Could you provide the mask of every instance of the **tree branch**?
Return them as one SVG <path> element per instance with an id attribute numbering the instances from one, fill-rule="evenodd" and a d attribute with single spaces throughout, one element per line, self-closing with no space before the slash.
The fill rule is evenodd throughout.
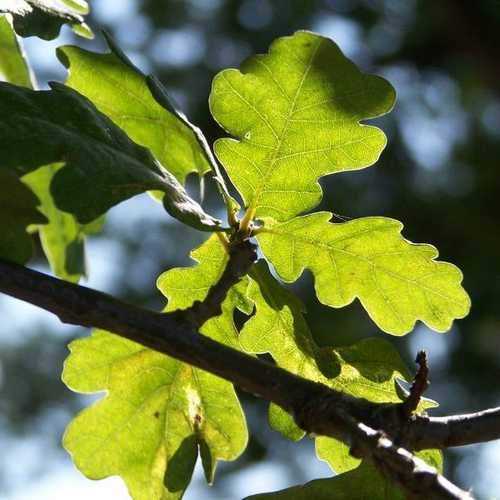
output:
<path id="1" fill-rule="evenodd" d="M 409 499 L 427 499 L 434 500 L 449 499 L 472 500 L 472 496 L 460 489 L 419 458 L 414 456 L 405 449 L 397 446 L 381 431 L 376 431 L 364 424 L 353 422 L 352 433 L 356 440 L 356 444 L 350 449 L 352 454 L 359 457 L 370 456 L 375 464 L 382 473 L 391 477 L 398 476 L 399 482 L 405 485 L 404 490 Z"/>
<path id="2" fill-rule="evenodd" d="M 407 428 L 402 431 L 401 443 L 413 450 L 419 450 L 433 448 L 445 449 L 446 448 L 480 443 L 500 439 L 500 407 L 474 413 L 441 417 L 430 417 L 423 415 L 414 415 L 407 424 Z"/>
<path id="3" fill-rule="evenodd" d="M 407 451 L 397 447 L 383 434 L 404 436 L 406 442 L 416 446 L 423 443 L 427 447 L 437 447 L 421 434 L 430 426 L 439 427 L 435 420 L 415 416 L 408 420 L 403 418 L 399 405 L 378 404 L 340 392 L 323 385 L 297 376 L 274 365 L 218 343 L 198 333 L 198 326 L 204 321 L 220 313 L 220 306 L 230 287 L 247 272 L 255 257 L 255 250 L 249 242 L 242 242 L 231 251 L 226 270 L 217 284 L 210 290 L 207 300 L 186 310 L 169 313 L 152 312 L 124 302 L 108 295 L 79 285 L 75 285 L 18 265 L 0 260 L 0 291 L 54 313 L 65 323 L 104 329 L 219 376 L 233 383 L 243 390 L 275 403 L 293 415 L 300 426 L 308 432 L 333 437 L 351 445 L 358 455 L 372 461 L 411 498 L 470 499 L 469 495 L 450 483 L 433 469 L 424 464 Z"/>

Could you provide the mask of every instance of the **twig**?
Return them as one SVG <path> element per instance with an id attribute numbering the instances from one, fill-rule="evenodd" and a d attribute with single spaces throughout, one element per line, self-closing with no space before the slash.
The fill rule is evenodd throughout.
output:
<path id="1" fill-rule="evenodd" d="M 411 387 L 407 398 L 401 407 L 402 412 L 405 417 L 409 418 L 417 408 L 423 394 L 426 390 L 430 383 L 428 379 L 429 371 L 427 361 L 427 356 L 425 351 L 421 350 L 418 353 L 415 360 L 418 365 L 418 369 Z"/>
<path id="2" fill-rule="evenodd" d="M 459 415 L 439 417 L 431 417 L 423 415 L 414 415 L 406 428 L 402 433 L 401 443 L 415 450 L 434 448 L 444 449 L 446 448 L 481 443 L 500 439 L 500 407 L 474 413 Z"/>

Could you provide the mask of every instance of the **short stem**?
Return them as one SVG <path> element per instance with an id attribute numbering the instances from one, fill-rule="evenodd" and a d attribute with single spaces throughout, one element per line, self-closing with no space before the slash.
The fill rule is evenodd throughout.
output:
<path id="1" fill-rule="evenodd" d="M 240 222 L 240 232 L 248 235 L 250 232 L 250 228 L 256 212 L 256 209 L 252 207 L 249 207 L 246 211 L 243 217 Z"/>

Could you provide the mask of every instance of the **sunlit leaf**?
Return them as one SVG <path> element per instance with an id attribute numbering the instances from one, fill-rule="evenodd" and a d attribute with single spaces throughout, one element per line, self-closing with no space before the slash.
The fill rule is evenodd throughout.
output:
<path id="1" fill-rule="evenodd" d="M 207 481 L 212 482 L 218 460 L 234 460 L 245 448 L 247 440 L 246 424 L 238 399 L 231 384 L 206 372 L 105 332 L 97 331 L 89 338 L 73 342 L 70 346 L 71 354 L 66 363 L 63 377 L 66 384 L 80 392 L 108 391 L 108 395 L 79 415 L 69 426 L 64 438 L 64 445 L 71 454 L 77 466 L 86 476 L 95 479 L 117 474 L 123 478 L 134 500 L 160 500 L 180 498 L 190 481 L 198 454 L 200 454 Z M 191 254 L 200 263 L 195 267 L 171 270 L 159 278 L 159 288 L 169 299 L 168 310 L 187 307 L 196 299 L 203 299 L 212 283 L 198 279 L 205 275 L 216 281 L 224 267 L 228 256 L 216 235 Z M 241 290 L 234 290 L 226 299 L 221 316 L 209 320 L 202 328 L 203 334 L 233 347 L 237 347 L 237 332 L 232 319 L 234 308 L 245 303 Z"/>
<path id="2" fill-rule="evenodd" d="M 244 62 L 239 71 L 235 69 L 224 70 L 215 77 L 210 98 L 211 112 L 220 125 L 237 139 L 221 139 L 216 142 L 215 151 L 244 200 L 245 206 L 255 211 L 256 217 L 270 216 L 281 222 L 317 205 L 321 198 L 321 189 L 317 179 L 327 174 L 367 167 L 377 160 L 386 143 L 386 137 L 379 128 L 359 124 L 361 120 L 376 117 L 388 112 L 394 104 L 395 92 L 391 85 L 380 77 L 361 73 L 331 40 L 309 32 L 298 32 L 292 36 L 278 39 L 272 45 L 268 54 L 251 57 Z"/>
<path id="3" fill-rule="evenodd" d="M 279 366 L 305 378 L 321 383 L 341 391 L 379 403 L 401 401 L 397 391 L 396 382 L 399 378 L 409 380 L 411 376 L 398 353 L 390 343 L 380 338 L 369 338 L 350 346 L 338 348 L 319 348 L 313 339 L 303 315 L 304 307 L 293 293 L 283 287 L 273 278 L 264 262 L 260 261 L 252 268 L 247 294 L 255 305 L 255 313 L 245 324 L 240 334 L 240 344 L 245 351 L 259 354 L 270 353 Z M 351 469 L 358 465 L 359 461 L 350 457 L 348 448 L 336 440 L 326 437 L 318 436 L 315 441 L 318 457 L 328 462 L 331 467 L 338 472 Z M 294 422 L 291 416 L 276 406 L 270 405 L 270 422 L 273 428 L 292 440 L 298 440 L 305 434 Z M 421 409 L 436 406 L 433 401 L 427 400 Z"/>
<path id="4" fill-rule="evenodd" d="M 398 335 L 408 333 L 414 326 L 419 319 L 436 331 L 443 332 L 449 329 L 454 319 L 464 317 L 470 309 L 470 299 L 461 286 L 462 272 L 452 264 L 436 261 L 438 253 L 434 246 L 411 243 L 401 236 L 402 224 L 395 220 L 382 217 L 367 217 L 343 223 L 330 223 L 331 214 L 322 212 L 279 223 L 268 219 L 258 238 L 266 257 L 270 259 L 280 276 L 287 282 L 295 281 L 307 267 L 314 274 L 316 294 L 322 303 L 334 307 L 343 307 L 358 298 L 374 322 L 384 331 Z"/>
<path id="5" fill-rule="evenodd" d="M 207 148 L 199 142 L 203 140 L 200 131 L 195 127 L 170 103 L 160 102 L 152 92 L 147 77 L 136 68 L 117 47 L 111 45 L 112 52 L 104 54 L 91 52 L 77 47 L 68 46 L 57 49 L 59 58 L 69 70 L 67 84 L 91 100 L 99 110 L 108 116 L 136 142 L 150 149 L 159 161 L 183 184 L 188 174 L 193 172 L 203 175 L 211 169 Z"/>
<path id="6" fill-rule="evenodd" d="M 33 86 L 32 80 L 33 76 L 31 72 L 24 56 L 24 52 L 19 41 L 6 16 L 0 14 L 0 79 L 18 85 L 29 87 Z"/>
<path id="7" fill-rule="evenodd" d="M 180 184 L 153 156 L 148 150 L 131 141 L 126 134 L 108 118 L 97 110 L 93 104 L 75 91 L 59 84 L 52 84 L 52 90 L 38 92 L 0 82 L 0 168 L 11 168 L 21 175 L 47 164 L 64 161 L 66 165 L 55 174 L 51 189 L 58 208 L 74 214 L 80 223 L 88 223 L 100 216 L 117 203 L 148 190 L 158 190 L 165 193 L 164 206 L 169 213 L 183 222 L 201 230 L 215 230 L 219 222 L 205 213 L 198 203 L 191 199 Z"/>
<path id="8" fill-rule="evenodd" d="M 32 36 L 36 35 L 45 40 L 50 40 L 58 36 L 62 25 L 66 23 L 70 24 L 74 28 L 77 33 L 88 38 L 92 38 L 93 34 L 89 27 L 84 23 L 84 17 L 88 12 L 88 5 L 86 1 L 80 0 L 3 0 L 0 4 L 0 13 L 10 13 L 13 17 L 15 30 L 20 35 L 24 37 Z"/>

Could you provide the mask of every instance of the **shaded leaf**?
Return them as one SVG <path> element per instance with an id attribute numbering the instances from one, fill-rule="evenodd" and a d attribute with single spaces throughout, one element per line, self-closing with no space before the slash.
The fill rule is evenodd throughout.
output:
<path id="1" fill-rule="evenodd" d="M 37 198 L 29 189 L 12 171 L 0 169 L 0 257 L 20 263 L 26 263 L 31 256 L 33 248 L 32 238 L 26 231 L 28 225 L 47 222 L 45 218 L 37 209 L 39 202 Z M 21 45 L 9 21 L 5 15 L 0 15 L 0 79 L 24 86 L 31 87 L 33 78 Z"/>
<path id="2" fill-rule="evenodd" d="M 319 300 L 324 304 L 334 307 L 343 307 L 358 298 L 374 322 L 385 332 L 400 335 L 409 332 L 419 319 L 439 333 L 450 329 L 453 320 L 467 315 L 470 307 L 470 299 L 461 286 L 462 274 L 455 265 L 434 260 L 439 255 L 434 246 L 410 243 L 401 236 L 402 224 L 395 220 L 382 217 L 367 217 L 343 223 L 330 223 L 331 213 L 321 212 L 280 223 L 267 219 L 258 237 L 263 251 L 273 264 L 281 278 L 288 282 L 295 281 L 307 267 L 315 276 L 315 289 Z"/>
<path id="3" fill-rule="evenodd" d="M 187 175 L 192 172 L 202 175 L 211 170 L 210 159 L 207 155 L 207 151 L 200 143 L 199 135 L 201 131 L 192 125 L 171 103 L 164 105 L 164 101 L 159 102 L 150 89 L 147 77 L 136 68 L 116 46 L 112 45 L 112 52 L 101 54 L 87 51 L 77 47 L 67 46 L 58 49 L 58 57 L 70 71 L 66 84 L 91 99 L 98 109 L 109 117 L 136 142 L 150 149 L 157 158 L 183 184 Z"/>
<path id="4" fill-rule="evenodd" d="M 57 37 L 63 24 L 67 23 L 71 25 L 76 33 L 89 38 L 94 37 L 91 31 L 84 21 L 84 17 L 88 12 L 88 5 L 86 1 L 82 0 L 4 0 L 0 6 L 0 13 L 10 13 L 13 17 L 14 27 L 17 33 L 23 37 L 34 36 L 38 36 L 43 39 L 50 40 Z"/>
<path id="5" fill-rule="evenodd" d="M 47 218 L 48 223 L 38 227 L 41 243 L 52 270 L 57 276 L 68 281 L 75 282 L 87 274 L 85 251 L 85 236 L 94 230 L 77 222 L 74 216 L 57 208 L 50 192 L 50 184 L 55 174 L 63 165 L 54 164 L 42 167 L 26 175 L 23 179 L 31 188 L 40 200 L 40 209 Z"/>
<path id="6" fill-rule="evenodd" d="M 27 226 L 33 224 L 42 224 L 46 222 L 45 218 L 37 209 L 39 202 L 37 198 L 28 187 L 23 184 L 12 172 L 0 168 L 0 258 L 23 264 L 29 260 L 32 254 L 33 247 L 32 238 L 26 231 Z"/>
<path id="7" fill-rule="evenodd" d="M 108 333 L 97 331 L 89 338 L 73 342 L 70 346 L 71 354 L 65 365 L 63 377 L 66 384 L 81 392 L 108 391 L 108 395 L 75 418 L 68 428 L 64 438 L 64 445 L 71 454 L 77 466 L 89 478 L 101 478 L 117 474 L 124 479 L 134 500 L 180 499 L 190 480 L 197 457 L 201 455 L 207 481 L 212 482 L 218 460 L 233 460 L 244 450 L 247 440 L 246 424 L 238 399 L 231 384 L 208 373 Z M 197 298 L 203 299 L 210 284 L 193 289 L 191 283 L 197 284 L 199 276 L 209 275 L 217 280 L 228 257 L 216 236 L 213 236 L 191 255 L 200 263 L 194 267 L 169 271 L 159 278 L 159 288 L 169 299 L 168 310 L 187 307 Z M 232 319 L 232 312 L 240 303 L 240 293 L 236 291 L 228 296 L 223 306 L 223 315 L 208 321 L 202 328 L 203 334 L 233 347 L 237 347 L 237 332 Z"/>
<path id="8" fill-rule="evenodd" d="M 180 184 L 152 155 L 148 150 L 134 143 L 108 118 L 97 110 L 91 102 L 70 88 L 53 83 L 52 90 L 38 92 L 0 82 L 0 167 L 15 169 L 19 176 L 46 164 L 64 161 L 66 165 L 55 174 L 51 189 L 57 205 L 60 209 L 74 214 L 80 223 L 88 223 L 100 216 L 117 203 L 148 190 L 158 190 L 165 193 L 164 206 L 170 214 L 185 223 L 202 230 L 215 230 L 219 222 L 204 212 L 200 205 L 190 198 Z"/>
<path id="9" fill-rule="evenodd" d="M 37 227 L 44 252 L 47 257 L 53 271 L 58 276 L 69 281 L 77 281 L 81 275 L 85 274 L 84 235 L 84 226 L 78 224 L 72 215 L 58 210 L 50 193 L 50 183 L 53 176 L 59 167 L 55 165 L 48 165 L 28 174 L 23 178 L 23 182 L 28 185 L 37 196 L 40 201 L 40 210 L 47 218 L 47 223 Z M 0 16 L 0 73 L 3 72 L 5 80 L 14 84 L 32 88 L 36 86 L 23 51 L 21 42 L 15 34 L 5 16 Z"/>
<path id="10" fill-rule="evenodd" d="M 215 151 L 244 200 L 245 206 L 255 211 L 257 218 L 269 216 L 281 221 L 286 220 L 317 205 L 322 197 L 318 178 L 327 174 L 367 167 L 377 160 L 386 143 L 385 135 L 378 128 L 359 124 L 361 120 L 377 117 L 391 110 L 395 99 L 395 92 L 391 85 L 380 77 L 361 73 L 331 40 L 309 32 L 298 32 L 291 36 L 278 39 L 272 45 L 268 54 L 251 57 L 242 64 L 240 71 L 233 69 L 224 70 L 214 79 L 210 100 L 211 112 L 220 125 L 237 139 L 221 139 L 216 142 Z"/>
<path id="11" fill-rule="evenodd" d="M 379 473 L 371 464 L 364 462 L 355 470 L 341 474 L 332 478 L 315 480 L 300 486 L 285 489 L 280 491 L 249 496 L 246 500 L 262 500 L 266 499 L 273 500 L 355 500 L 367 499 L 374 500 L 403 500 L 404 496 Z"/>

